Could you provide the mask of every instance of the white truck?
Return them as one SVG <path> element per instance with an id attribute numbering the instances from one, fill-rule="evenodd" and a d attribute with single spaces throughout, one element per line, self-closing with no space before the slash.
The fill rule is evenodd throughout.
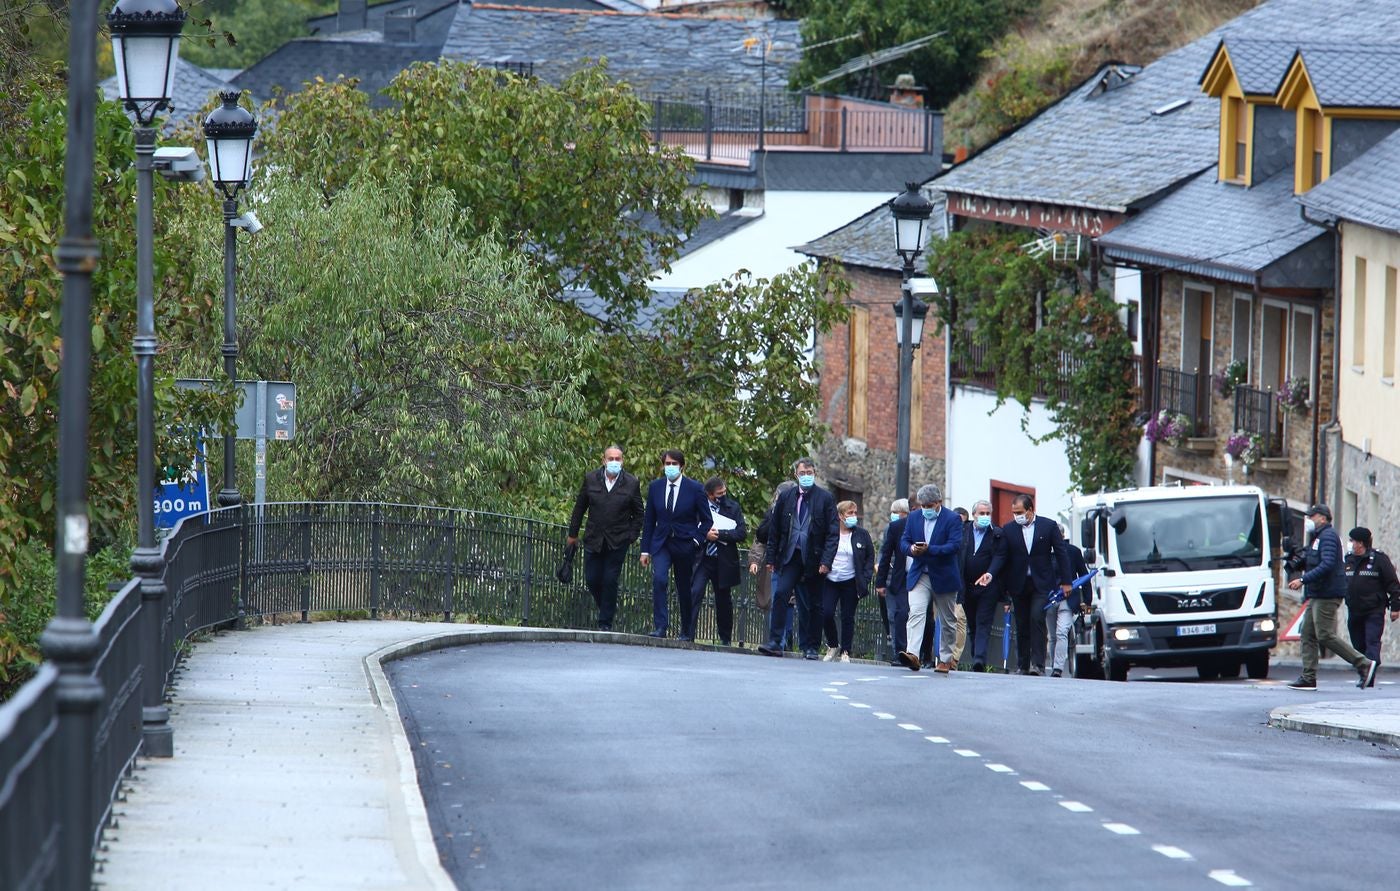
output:
<path id="1" fill-rule="evenodd" d="M 1238 677 L 1243 667 L 1251 678 L 1267 678 L 1270 652 L 1278 638 L 1275 591 L 1275 558 L 1288 509 L 1284 501 L 1269 498 L 1255 486 L 1194 486 L 1190 487 L 1152 487 L 1073 497 L 1068 526 L 1072 542 L 1084 549 L 1087 567 L 1099 570 L 1092 578 L 1092 613 L 1076 619 L 1072 652 L 1074 676 L 1125 681 L 1130 666 L 1195 666 L 1201 678 Z"/>

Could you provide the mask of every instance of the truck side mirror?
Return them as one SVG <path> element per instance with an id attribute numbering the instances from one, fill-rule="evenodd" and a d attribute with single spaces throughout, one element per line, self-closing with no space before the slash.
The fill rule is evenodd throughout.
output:
<path id="1" fill-rule="evenodd" d="M 1109 525 L 1120 535 L 1124 533 L 1127 527 L 1127 518 L 1123 511 L 1115 508 L 1109 516 Z"/>
<path id="2" fill-rule="evenodd" d="M 1092 547 L 1084 548 L 1083 554 L 1084 560 L 1087 565 L 1091 566 L 1097 562 L 1097 556 L 1096 549 Z"/>
<path id="3" fill-rule="evenodd" d="M 1090 549 L 1096 547 L 1096 518 L 1092 513 L 1081 520 L 1081 543 L 1083 547 Z"/>

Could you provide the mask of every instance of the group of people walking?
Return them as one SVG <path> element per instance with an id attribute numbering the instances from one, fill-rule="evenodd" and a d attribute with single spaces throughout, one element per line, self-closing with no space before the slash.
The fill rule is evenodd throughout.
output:
<path id="1" fill-rule="evenodd" d="M 793 463 L 793 478 L 781 484 L 755 533 L 748 571 L 758 576 L 759 606 L 769 610 L 767 638 L 757 649 L 766 655 L 781 655 L 792 635 L 805 659 L 817 659 L 825 637 L 827 660 L 851 660 L 857 604 L 874 587 L 897 663 L 915 671 L 932 662 L 939 673 L 957 668 L 967 641 L 971 643 L 973 670 L 990 669 L 987 649 L 991 628 L 1001 613 L 1013 613 L 1017 630 L 1017 668 L 1023 674 L 1064 673 L 1073 613 L 1087 607 L 1071 582 L 1085 574 L 1081 552 L 1064 539 L 1057 522 L 1036 515 L 1031 495 L 1015 496 L 1012 522 L 994 527 L 991 503 L 979 500 L 970 513 L 946 508 L 938 485 L 924 485 L 916 494 L 917 510 L 911 513 L 908 499 L 895 500 L 882 546 L 878 553 L 853 501 L 840 501 L 817 483 L 815 461 L 804 457 Z M 586 584 L 596 603 L 598 628 L 612 630 L 620 575 L 630 545 L 641 536 L 641 564 L 652 572 L 653 637 L 666 637 L 671 631 L 668 591 L 673 583 L 680 609 L 678 640 L 694 640 L 706 588 L 713 587 L 718 638 L 727 646 L 733 634 L 733 590 L 742 580 L 738 547 L 749 535 L 743 512 L 719 475 L 700 483 L 684 475 L 684 453 L 670 449 L 661 454 L 661 476 L 642 489 L 640 481 L 624 469 L 622 449 L 614 445 L 604 451 L 604 466 L 585 474 L 569 521 L 568 544 L 577 544 L 585 515 L 589 518 L 582 537 Z"/>

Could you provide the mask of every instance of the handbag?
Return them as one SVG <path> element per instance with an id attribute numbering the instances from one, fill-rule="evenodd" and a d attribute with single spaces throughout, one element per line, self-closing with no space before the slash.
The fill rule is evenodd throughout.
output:
<path id="1" fill-rule="evenodd" d="M 565 546 L 562 558 L 555 572 L 555 576 L 558 581 L 564 585 L 568 585 L 572 583 L 573 571 L 573 563 L 577 548 L 577 543 Z"/>

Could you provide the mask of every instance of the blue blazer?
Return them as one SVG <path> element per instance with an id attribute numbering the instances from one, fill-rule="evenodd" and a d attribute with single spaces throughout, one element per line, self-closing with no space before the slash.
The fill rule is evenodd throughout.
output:
<path id="1" fill-rule="evenodd" d="M 926 521 L 921 511 L 911 512 L 906 522 L 903 536 L 900 543 L 900 551 L 904 556 L 914 558 L 906 577 L 907 591 L 913 591 L 921 577 L 927 572 L 934 593 L 959 593 L 962 586 L 959 568 L 959 558 L 962 546 L 963 525 L 960 515 L 944 506 L 935 519 L 932 534 L 927 538 L 928 550 L 921 556 L 912 555 L 911 549 L 914 544 L 925 540 Z"/>
<path id="2" fill-rule="evenodd" d="M 641 541 L 644 552 L 650 554 L 659 553 L 673 537 L 698 547 L 712 524 L 711 509 L 702 484 L 683 475 L 679 482 L 674 511 L 668 511 L 666 505 L 668 481 L 661 477 L 649 483 Z"/>

